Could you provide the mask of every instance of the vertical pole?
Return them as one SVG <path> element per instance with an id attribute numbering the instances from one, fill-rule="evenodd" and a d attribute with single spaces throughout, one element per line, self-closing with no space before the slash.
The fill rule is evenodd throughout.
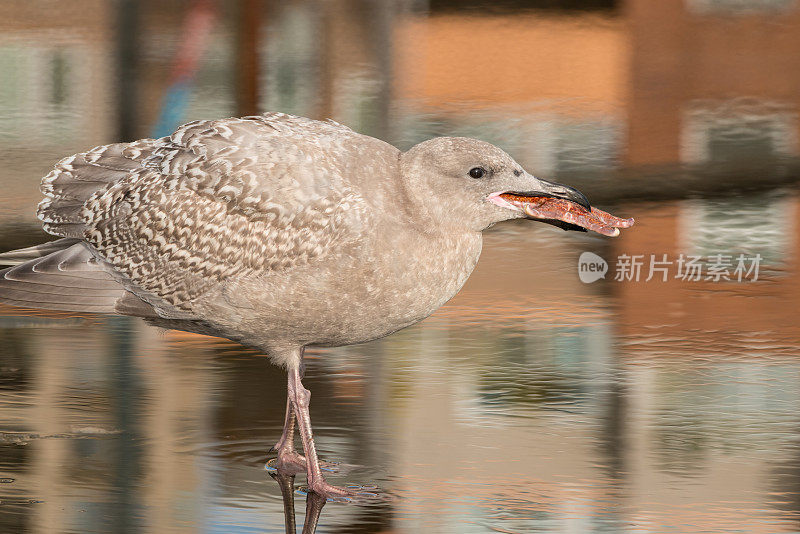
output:
<path id="1" fill-rule="evenodd" d="M 116 104 L 117 126 L 116 136 L 118 141 L 131 141 L 137 139 L 136 125 L 135 121 L 137 104 L 137 45 L 138 23 L 138 5 L 137 0 L 116 0 Z"/>
<path id="2" fill-rule="evenodd" d="M 140 404 L 141 392 L 139 378 L 134 359 L 134 344 L 131 317 L 109 317 L 106 322 L 107 328 L 111 335 L 110 365 L 111 379 L 111 391 L 109 397 L 112 404 L 112 414 L 115 428 L 120 432 L 115 438 L 116 452 L 111 480 L 113 486 L 112 505 L 108 514 L 109 531 L 119 534 L 125 534 L 139 532 L 143 526 L 140 496 L 138 482 L 143 472 L 141 436 L 139 429 L 141 419 Z"/>
<path id="3" fill-rule="evenodd" d="M 263 4 L 261 0 L 239 0 L 237 28 L 237 70 L 236 77 L 237 83 L 236 90 L 237 112 L 239 116 L 259 114 L 259 31 L 262 18 Z"/>
<path id="4" fill-rule="evenodd" d="M 340 5 L 332 6 L 330 2 L 316 1 L 312 5 L 317 13 L 318 34 L 316 48 L 316 56 L 318 75 L 316 102 L 316 108 L 312 118 L 318 119 L 333 118 L 334 114 L 333 97 L 335 77 L 335 43 L 331 42 L 331 38 L 335 35 L 335 30 L 332 12 Z M 346 3 L 344 9 L 351 9 Z"/>
<path id="5" fill-rule="evenodd" d="M 372 33 L 372 40 L 375 45 L 374 52 L 374 60 L 377 67 L 379 87 L 376 102 L 374 131 L 372 135 L 384 140 L 391 142 L 396 133 L 391 131 L 391 123 L 390 116 L 391 112 L 393 71 L 392 48 L 393 41 L 392 37 L 397 6 L 394 2 L 382 0 L 375 0 L 370 3 L 374 23 L 371 27 Z"/>

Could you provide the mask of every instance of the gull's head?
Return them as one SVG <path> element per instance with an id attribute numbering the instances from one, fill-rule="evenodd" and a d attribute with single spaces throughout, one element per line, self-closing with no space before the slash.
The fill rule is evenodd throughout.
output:
<path id="1" fill-rule="evenodd" d="M 480 231 L 498 222 L 516 218 L 526 218 L 549 223 L 568 230 L 592 230 L 604 235 L 615 236 L 619 234 L 618 228 L 627 228 L 633 224 L 633 219 L 620 219 L 591 207 L 586 197 L 574 188 L 540 179 L 530 174 L 507 153 L 491 144 L 474 139 L 458 137 L 439 137 L 417 144 L 401 156 L 401 167 L 408 194 L 415 204 L 438 222 Z"/>

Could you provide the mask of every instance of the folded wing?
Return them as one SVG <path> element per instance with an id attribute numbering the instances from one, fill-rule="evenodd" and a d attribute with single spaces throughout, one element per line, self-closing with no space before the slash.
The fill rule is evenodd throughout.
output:
<path id="1" fill-rule="evenodd" d="M 60 161 L 42 183 L 44 198 L 38 212 L 46 231 L 67 238 L 17 254 L 16 260 L 24 263 L 1 272 L 0 299 L 13 304 L 59 309 L 151 315 L 172 319 L 193 319 L 194 304 L 214 287 L 230 279 L 288 269 L 313 262 L 349 239 L 353 226 L 364 227 L 363 199 L 346 185 L 346 161 L 329 155 L 346 152 L 345 144 L 357 134 L 340 125 L 278 114 L 187 123 L 169 137 L 102 146 Z"/>

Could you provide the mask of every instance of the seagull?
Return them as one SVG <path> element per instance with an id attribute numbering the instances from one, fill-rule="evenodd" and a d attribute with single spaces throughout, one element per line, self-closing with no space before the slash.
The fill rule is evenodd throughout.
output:
<path id="1" fill-rule="evenodd" d="M 302 385 L 304 348 L 352 345 L 383 337 L 426 318 L 460 291 L 479 259 L 483 231 L 499 222 L 523 217 L 578 231 L 591 230 L 612 238 L 634 223 L 591 207 L 585 196 L 573 188 L 534 177 L 504 151 L 488 143 L 468 138 L 439 136 L 404 151 L 332 121 L 319 121 L 278 112 L 256 116 L 188 122 L 166 137 L 105 145 L 62 159 L 42 181 L 38 216 L 45 230 L 61 239 L 0 255 L 0 261 L 11 266 L 0 271 L 0 302 L 21 307 L 136 316 L 158 326 L 224 337 L 260 350 L 288 373 L 286 417 L 282 435 L 273 448 L 277 470 L 306 472 L 309 491 L 331 500 L 351 495 L 353 491 L 327 483 L 316 452 L 309 412 L 311 392 Z M 295 430 L 300 433 L 303 455 L 295 449 Z"/>

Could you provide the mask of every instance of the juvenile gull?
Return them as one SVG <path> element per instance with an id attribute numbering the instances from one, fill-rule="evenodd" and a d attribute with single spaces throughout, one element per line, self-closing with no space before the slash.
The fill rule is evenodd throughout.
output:
<path id="1" fill-rule="evenodd" d="M 260 350 L 288 371 L 287 411 L 283 433 L 275 448 L 279 470 L 305 469 L 310 490 L 327 497 L 349 493 L 324 481 L 313 442 L 309 411 L 310 392 L 301 384 L 303 351 L 306 346 L 342 346 L 376 339 L 415 323 L 430 315 L 458 292 L 479 260 L 483 230 L 500 221 L 525 217 L 576 230 L 590 229 L 612 237 L 633 224 L 633 219 L 619 219 L 589 206 L 585 197 L 572 188 L 533 177 L 503 151 L 487 143 L 467 138 L 445 137 L 422 142 L 406 152 L 338 124 L 276 113 L 266 115 L 187 123 L 169 137 L 101 146 L 61 160 L 42 182 L 44 197 L 37 212 L 45 230 L 63 239 L 2 255 L 2 261 L 17 264 L 0 272 L 0 301 L 17 306 L 138 316 L 161 326 L 227 337 Z M 305 458 L 294 449 L 295 422 L 300 432 Z"/>

